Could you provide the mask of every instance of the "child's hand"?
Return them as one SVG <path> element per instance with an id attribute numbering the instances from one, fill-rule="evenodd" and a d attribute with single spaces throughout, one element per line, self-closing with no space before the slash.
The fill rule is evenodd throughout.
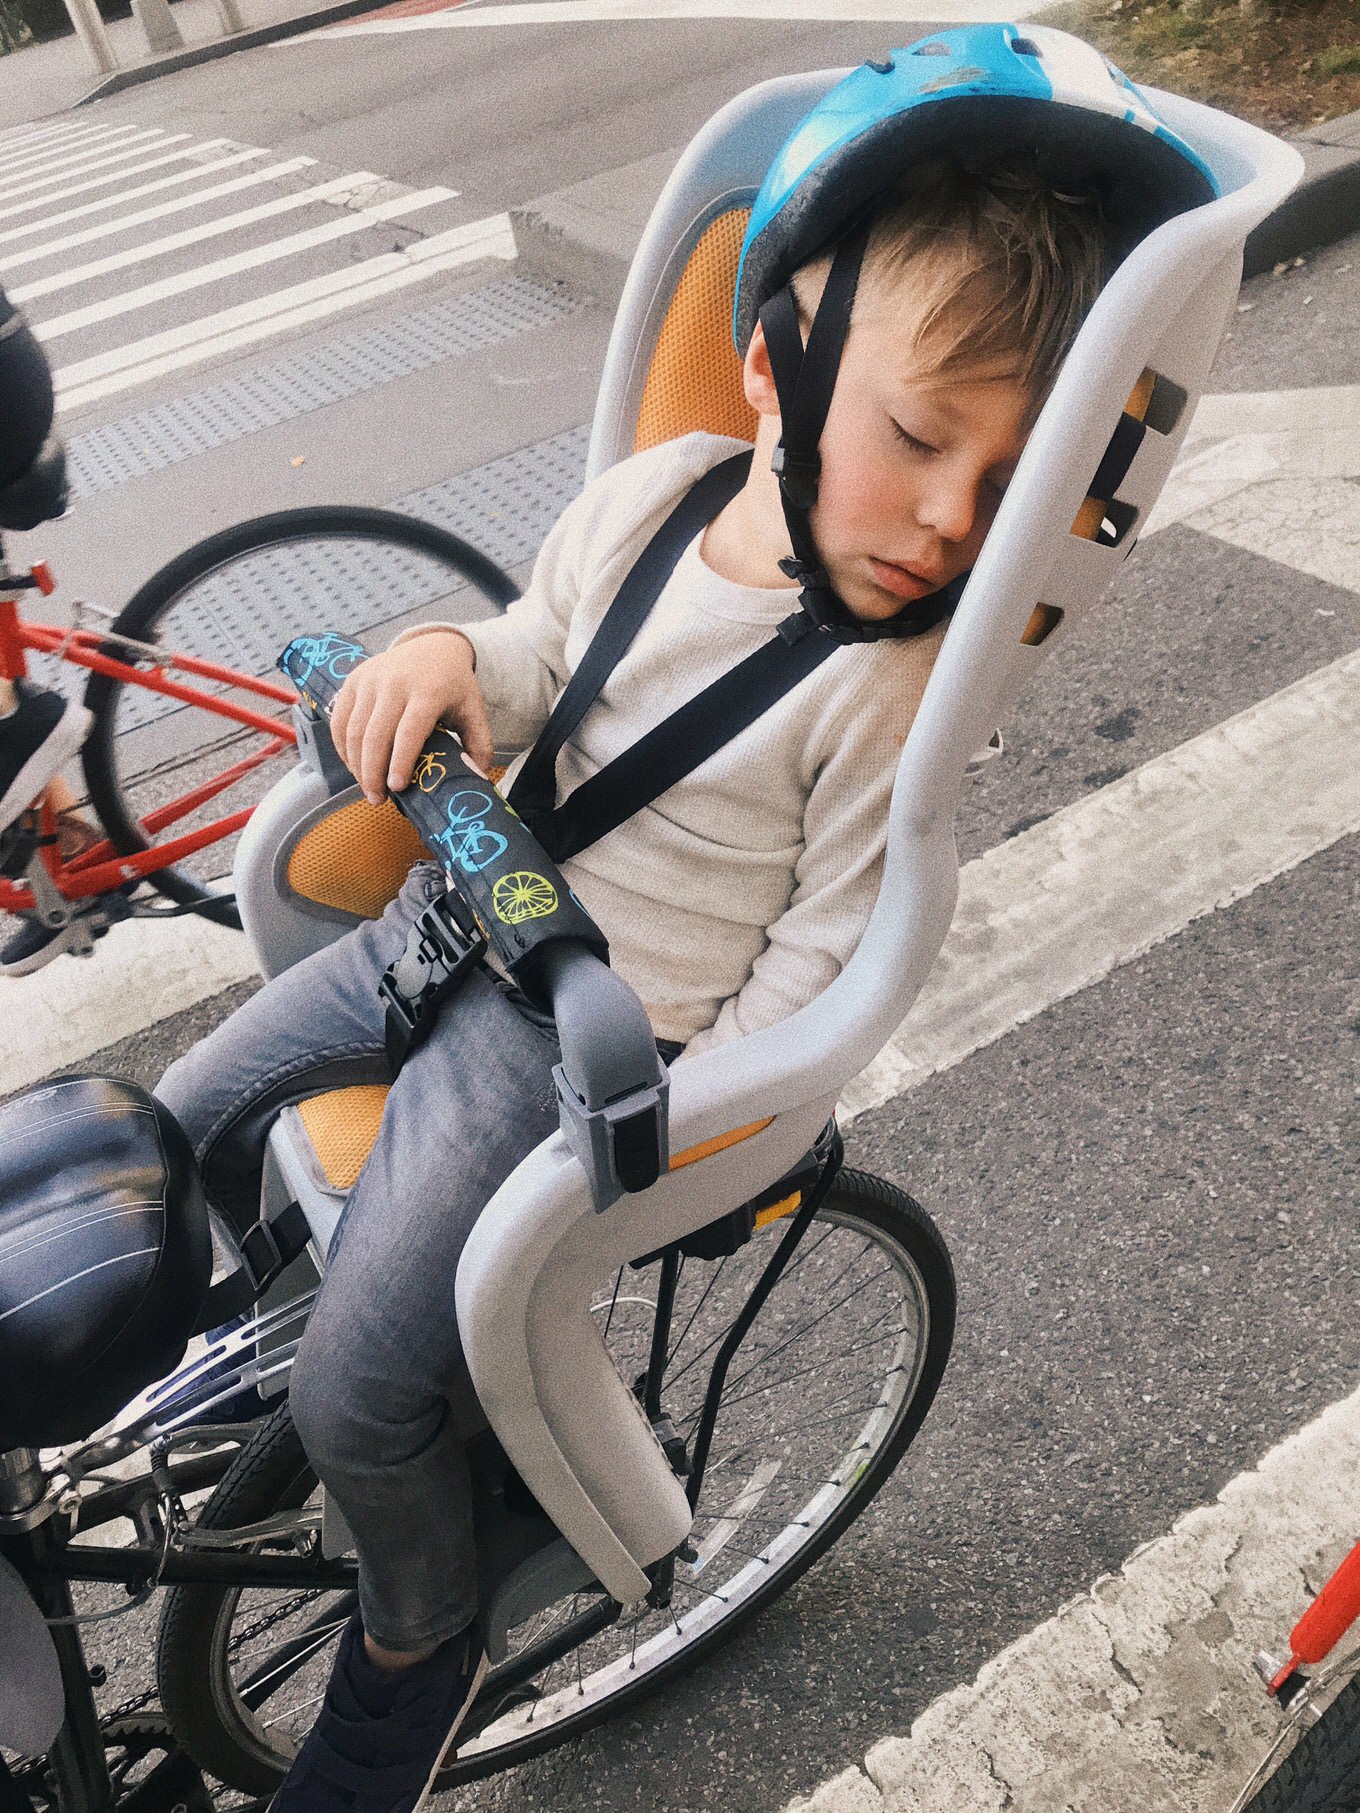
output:
<path id="1" fill-rule="evenodd" d="M 363 662 L 348 675 L 336 699 L 331 718 L 331 733 L 338 754 L 358 780 L 371 804 L 379 804 L 388 791 L 399 792 L 409 783 L 416 757 L 438 721 L 456 730 L 470 759 L 483 770 L 492 762 L 493 745 L 483 697 L 474 675 L 474 655 L 470 642 L 455 631 L 430 630 Z"/>

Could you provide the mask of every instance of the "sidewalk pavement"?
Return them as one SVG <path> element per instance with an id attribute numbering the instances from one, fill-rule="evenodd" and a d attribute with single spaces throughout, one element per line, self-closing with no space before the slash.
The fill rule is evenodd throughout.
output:
<path id="1" fill-rule="evenodd" d="M 80 39 L 73 34 L 44 43 L 30 44 L 0 59 L 0 131 L 37 121 L 90 101 L 192 65 L 373 10 L 373 0 L 333 0 L 319 7 L 315 0 L 237 0 L 247 29 L 224 39 L 214 0 L 176 0 L 172 15 L 185 40 L 185 50 L 158 57 L 149 56 L 146 37 L 136 18 L 106 21 L 106 31 L 119 68 L 112 76 L 100 77 Z"/>

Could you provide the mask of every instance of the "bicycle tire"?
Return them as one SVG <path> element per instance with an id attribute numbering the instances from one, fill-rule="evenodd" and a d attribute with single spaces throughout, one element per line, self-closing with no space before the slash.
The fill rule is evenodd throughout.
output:
<path id="1" fill-rule="evenodd" d="M 260 675 L 271 673 L 274 656 L 293 633 L 321 627 L 328 610 L 337 618 L 348 603 L 358 555 L 336 558 L 334 575 L 318 570 L 317 545 L 331 541 L 337 550 L 386 543 L 409 563 L 434 563 L 423 579 L 420 564 L 406 566 L 402 574 L 414 599 L 442 574 L 453 581 L 443 595 L 469 586 L 500 610 L 519 594 L 514 581 L 493 561 L 456 533 L 402 513 L 363 506 L 306 506 L 253 518 L 207 537 L 169 562 L 139 588 L 111 625 L 111 633 L 176 648 L 232 665 L 230 649 L 185 646 L 200 633 L 191 622 L 172 624 L 177 612 L 191 620 L 208 584 L 223 590 L 252 583 L 249 563 L 267 557 L 280 567 L 280 586 L 299 593 L 297 615 L 315 608 L 319 621 L 280 623 L 276 649 L 262 650 L 252 664 Z M 139 793 L 154 794 L 167 775 L 217 757 L 210 752 L 254 732 L 234 732 L 198 747 L 184 710 L 150 704 L 158 695 L 96 672 L 87 683 L 84 702 L 95 718 L 81 757 L 90 800 L 118 854 L 136 854 L 152 846 L 138 811 Z M 239 913 L 217 879 L 207 880 L 192 866 L 183 864 L 158 870 L 147 878 L 159 893 L 215 922 L 240 928 Z M 188 733 L 188 751 L 146 758 L 148 769 L 134 778 L 125 771 L 133 704 L 144 713 L 179 719 L 178 730 Z M 286 574 L 285 550 L 301 550 L 302 575 L 294 582 Z M 222 640 L 221 624 L 203 622 L 202 641 Z M 217 720 L 188 708 L 206 735 Z M 278 771 L 268 762 L 259 771 L 266 784 Z M 344 626 L 361 635 L 365 626 L 346 616 Z M 130 660 L 111 640 L 105 652 Z M 216 859 L 225 868 L 226 851 Z"/>
<path id="2" fill-rule="evenodd" d="M 1314 1725 L 1303 1731 L 1285 1759 L 1249 1802 L 1245 1813 L 1360 1813 L 1360 1674 L 1348 1681 Z"/>
<path id="3" fill-rule="evenodd" d="M 535 1729 L 533 1713 L 553 1704 L 550 1693 L 510 1698 L 487 1719 L 474 1708 L 469 1742 L 434 1784 L 438 1792 L 519 1764 L 585 1732 L 691 1669 L 797 1580 L 867 1508 L 902 1458 L 934 1399 L 952 1343 L 955 1297 L 952 1270 L 944 1242 L 916 1201 L 880 1179 L 847 1170 L 840 1176 L 760 1317 L 764 1317 L 804 1260 L 831 1249 L 798 1288 L 813 1306 L 825 1302 L 826 1272 L 857 1239 L 888 1263 L 865 1282 L 855 1276 L 859 1261 L 841 1267 L 840 1280 L 850 1277 L 860 1323 L 874 1308 L 876 1280 L 892 1272 L 916 1298 L 917 1327 L 912 1340 L 899 1339 L 896 1352 L 913 1358 L 886 1368 L 864 1433 L 882 1410 L 880 1437 L 866 1453 L 829 1444 L 840 1458 L 809 1499 L 806 1477 L 792 1474 L 794 1508 L 787 1518 L 760 1514 L 779 1474 L 742 1513 L 736 1530 L 721 1531 L 764 1470 L 757 1468 L 736 1500 L 724 1494 L 708 1512 L 702 1495 L 691 1541 L 722 1537 L 704 1567 L 741 1533 L 755 1542 L 763 1525 L 779 1525 L 753 1558 L 742 1559 L 734 1576 L 699 1592 L 679 1579 L 686 1566 L 677 1566 L 677 1593 L 690 1592 L 671 1620 L 682 1642 L 661 1631 L 639 1647 L 636 1625 L 629 1669 L 622 1669 L 628 1625 L 623 1621 L 585 1644 L 611 1642 L 619 1649 L 611 1664 L 616 1674 L 636 1674 Z M 260 1795 L 275 1787 L 306 1725 L 284 1743 L 265 1719 L 266 1707 L 246 1708 L 231 1675 L 232 1628 L 238 1617 L 253 1639 L 260 1619 L 249 1620 L 233 1587 L 177 1587 L 168 1592 L 158 1643 L 158 1673 L 163 1704 L 182 1744 L 196 1762 L 233 1788 Z M 302 1503 L 311 1476 L 286 1412 L 279 1412 L 233 1464 L 199 1520 L 206 1527 L 232 1528 Z M 744 1346 L 729 1373 L 725 1396 L 737 1404 L 759 1398 L 762 1389 L 739 1391 L 763 1361 L 743 1372 Z M 720 1477 L 731 1447 L 724 1448 L 724 1413 L 720 1411 L 705 1487 Z M 715 1291 L 717 1261 L 692 1283 L 706 1302 Z M 803 1400 L 823 1378 L 820 1360 L 802 1372 L 818 1379 L 791 1383 Z M 761 1351 L 778 1358 L 784 1321 L 772 1324 Z M 271 1654 L 245 1649 L 245 1660 L 257 1674 L 270 1671 Z M 772 1249 L 758 1234 L 746 1251 L 759 1266 Z M 663 1633 L 671 1647 L 652 1666 L 646 1654 Z M 734 1426 L 737 1463 L 747 1470 L 742 1457 L 745 1420 Z M 638 1625 L 653 1617 L 664 1627 L 671 1614 L 641 1612 Z M 325 1624 L 332 1610 L 319 1603 L 310 1615 Z M 674 1365 L 691 1331 L 687 1327 L 671 1352 Z M 755 1584 L 738 1595 L 734 1584 L 748 1575 Z M 802 1517 L 823 1500 L 828 1514 Z M 847 1428 L 865 1410 L 846 1411 Z M 588 1689 L 606 1670 L 583 1677 Z M 321 1689 L 313 1679 L 305 1689 L 314 1697 Z"/>

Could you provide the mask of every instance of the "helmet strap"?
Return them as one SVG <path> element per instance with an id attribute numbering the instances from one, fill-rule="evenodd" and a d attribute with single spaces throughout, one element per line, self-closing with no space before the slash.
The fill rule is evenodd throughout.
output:
<path id="1" fill-rule="evenodd" d="M 779 483 L 781 502 L 793 556 L 779 561 L 780 569 L 801 586 L 799 606 L 817 629 L 844 642 L 919 635 L 939 620 L 952 605 L 937 594 L 885 621 L 875 624 L 857 619 L 836 592 L 817 552 L 809 517 L 817 501 L 821 471 L 819 443 L 829 409 L 848 332 L 859 275 L 871 225 L 865 219 L 839 242 L 805 346 L 792 285 L 787 283 L 767 300 L 759 312 L 780 410 L 781 434 L 770 463 Z"/>

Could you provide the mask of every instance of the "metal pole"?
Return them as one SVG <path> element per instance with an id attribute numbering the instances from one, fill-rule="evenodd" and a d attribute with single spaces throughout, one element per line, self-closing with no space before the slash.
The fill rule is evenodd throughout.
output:
<path id="1" fill-rule="evenodd" d="M 216 0 L 216 7 L 221 26 L 223 36 L 231 35 L 245 29 L 245 23 L 236 0 Z"/>
<path id="2" fill-rule="evenodd" d="M 64 0 L 67 12 L 98 73 L 105 76 L 118 68 L 96 0 Z"/>

